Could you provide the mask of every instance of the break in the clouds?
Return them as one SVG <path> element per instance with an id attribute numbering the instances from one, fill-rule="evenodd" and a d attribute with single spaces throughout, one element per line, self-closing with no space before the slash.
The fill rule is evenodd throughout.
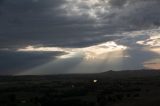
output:
<path id="1" fill-rule="evenodd" d="M 5 61 L 0 62 L 0 66 L 1 74 L 11 74 L 22 73 L 33 74 L 31 73 L 46 74 L 74 72 L 80 73 L 83 72 L 98 72 L 110 70 L 136 69 L 145 68 L 151 68 L 158 69 L 160 62 L 156 60 L 160 58 L 160 48 L 159 41 L 160 31 L 159 27 L 160 23 L 160 0 L 0 0 L 0 60 L 5 59 Z M 19 66 L 14 64 L 22 63 Z M 154 67 L 151 63 L 155 63 Z M 66 66 L 63 69 L 62 66 Z"/>

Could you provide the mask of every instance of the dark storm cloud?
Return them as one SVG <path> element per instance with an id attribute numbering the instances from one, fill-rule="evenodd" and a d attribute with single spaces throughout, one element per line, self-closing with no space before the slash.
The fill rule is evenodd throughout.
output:
<path id="1" fill-rule="evenodd" d="M 0 60 L 1 58 L 0 65 L 0 75 L 5 74 L 16 74 L 18 72 L 23 72 L 25 70 L 35 67 L 39 65 L 42 65 L 46 63 L 47 62 L 52 61 L 56 58 L 54 57 L 57 56 L 63 53 L 59 52 L 48 52 L 44 53 L 36 52 L 21 52 L 5 51 L 0 51 Z"/>
<path id="2" fill-rule="evenodd" d="M 74 41 L 77 45 L 80 40 L 84 42 L 86 37 L 90 37 L 90 39 L 95 36 L 99 37 L 106 34 L 110 33 L 114 33 L 118 31 L 125 31 L 129 30 L 129 26 L 132 29 L 142 29 L 145 27 L 150 27 L 154 25 L 159 25 L 159 8 L 158 1 L 137 1 L 135 0 L 129 3 L 127 7 L 121 7 L 130 1 L 114 0 L 110 1 L 110 5 L 114 7 L 117 6 L 122 8 L 118 11 L 113 9 L 113 12 L 111 9 L 110 15 L 105 16 L 102 20 L 104 25 L 97 27 L 95 27 L 96 23 L 92 20 L 90 20 L 84 17 L 79 17 L 82 19 L 76 19 L 73 17 L 68 18 L 64 15 L 61 15 L 64 11 L 58 9 L 59 5 L 65 3 L 64 0 L 36 0 L 22 0 L 24 1 L 18 0 L 6 0 L 1 7 L 2 15 L 0 19 L 1 23 L 0 27 L 1 29 L 0 33 L 1 47 L 5 48 L 6 47 L 22 45 L 36 44 L 53 45 L 65 46 L 70 45 L 70 41 Z M 82 44 L 85 45 L 85 43 Z M 106 14 L 101 14 L 104 15 Z"/>
<path id="3" fill-rule="evenodd" d="M 126 4 L 127 0 L 110 0 L 109 2 L 111 6 L 120 7 L 124 6 Z"/>
<path id="4" fill-rule="evenodd" d="M 112 22 L 109 22 L 115 25 L 115 26 L 120 25 L 126 29 L 126 31 L 130 29 L 136 30 L 140 30 L 152 28 L 159 27 L 160 23 L 159 17 L 160 18 L 159 12 L 160 6 L 159 8 L 160 1 L 155 0 L 151 1 L 147 0 L 133 0 L 131 3 L 131 1 L 129 2 L 128 0 L 128 4 L 119 11 L 118 12 L 117 14 L 115 11 L 114 15 L 116 16 L 112 17 L 109 17 L 113 19 L 108 20 Z M 128 25 L 128 29 L 127 27 Z"/>
<path id="5" fill-rule="evenodd" d="M 100 43 L 104 42 L 118 39 L 123 38 L 128 35 L 122 36 L 117 36 L 124 32 L 134 31 L 147 29 L 145 31 L 155 28 L 159 27 L 160 23 L 160 0 L 109 0 L 108 4 L 105 1 L 107 0 L 101 0 L 101 3 L 93 5 L 81 3 L 81 1 L 77 2 L 74 0 L 67 1 L 65 0 L 0 0 L 0 50 L 12 50 L 9 52 L 0 51 L 0 60 L 5 60 L 0 62 L 0 68 L 4 74 L 7 73 L 13 74 L 18 71 L 39 65 L 44 63 L 50 61 L 51 57 L 57 55 L 57 54 L 48 53 L 40 54 L 35 53 L 15 52 L 14 51 L 19 48 L 25 47 L 29 45 L 37 46 L 41 46 L 72 47 L 81 48 L 94 45 Z M 125 46 L 132 46 L 129 41 Z M 13 70 L 12 72 L 8 70 Z M 104 9 L 102 12 L 102 8 Z"/>
<path id="6" fill-rule="evenodd" d="M 73 41 L 76 47 L 80 46 L 80 47 L 93 45 L 97 42 L 104 41 L 104 35 L 134 30 L 140 30 L 157 27 L 160 23 L 160 10 L 159 12 L 160 6 L 160 1 L 156 0 L 110 0 L 109 4 L 111 7 L 108 14 L 97 14 L 100 19 L 99 22 L 86 17 L 83 15 L 75 18 L 74 15 L 69 17 L 66 16 L 67 13 L 63 10 L 58 8 L 63 4 L 68 3 L 64 0 L 6 0 L 2 0 L 0 3 L 1 4 L 0 31 L 0 47 L 3 48 L 17 47 L 22 46 L 33 45 L 56 46 L 74 46 Z M 102 40 L 96 41 L 94 38 L 97 37 L 102 38 Z M 107 41 L 114 38 L 107 37 L 105 41 Z M 90 42 L 86 42 L 86 38 L 90 38 Z M 116 36 L 114 39 L 117 39 Z"/>
<path id="7" fill-rule="evenodd" d="M 4 1 L 5 0 L 0 0 L 0 5 L 2 5 Z"/>

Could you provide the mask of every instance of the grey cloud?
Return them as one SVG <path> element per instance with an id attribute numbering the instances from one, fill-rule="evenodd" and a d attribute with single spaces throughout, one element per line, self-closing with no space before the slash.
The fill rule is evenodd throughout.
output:
<path id="1" fill-rule="evenodd" d="M 110 0 L 109 2 L 111 6 L 116 7 L 123 7 L 127 2 L 127 0 Z"/>
<path id="2" fill-rule="evenodd" d="M 4 1 L 5 0 L 0 0 L 0 5 L 2 5 Z"/>
<path id="3" fill-rule="evenodd" d="M 160 2 L 157 0 L 147 1 L 149 0 L 110 0 L 109 5 L 111 5 L 111 9 L 110 9 L 108 14 L 99 14 L 100 20 L 96 20 L 90 19 L 83 15 L 75 18 L 74 16 L 67 17 L 65 11 L 58 8 L 63 4 L 67 2 L 64 0 L 36 0 L 38 1 L 32 0 L 6 0 L 1 6 L 2 13 L 0 19 L 1 24 L 0 27 L 0 47 L 3 48 L 17 47 L 22 46 L 33 45 L 56 46 L 71 46 L 75 45 L 77 47 L 89 46 L 98 43 L 106 41 L 113 39 L 111 36 L 104 38 L 103 35 L 112 35 L 116 33 L 126 32 L 136 30 L 140 30 L 153 28 L 158 27 L 160 23 L 159 18 L 160 18 L 159 11 L 160 7 L 159 6 Z M 91 39 L 87 41 L 86 38 Z M 94 39 L 98 37 L 100 39 Z"/>
<path id="4" fill-rule="evenodd" d="M 151 1 L 137 0 L 133 0 L 132 2 L 128 0 L 128 2 L 126 6 L 121 8 L 117 10 L 118 9 L 112 11 L 111 14 L 108 15 L 104 17 L 104 21 L 106 21 L 106 23 L 110 23 L 117 31 L 130 31 L 139 30 L 150 29 L 159 27 L 160 23 L 159 19 L 160 17 L 159 12 L 158 10 L 160 9 L 159 4 L 160 2 L 155 0 Z M 119 0 L 114 0 L 117 1 Z M 106 19 L 108 20 L 105 20 Z"/>

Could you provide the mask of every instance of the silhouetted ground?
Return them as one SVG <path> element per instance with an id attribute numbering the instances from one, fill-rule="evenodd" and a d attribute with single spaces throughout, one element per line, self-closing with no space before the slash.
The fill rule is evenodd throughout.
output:
<path id="1" fill-rule="evenodd" d="M 138 71 L 131 71 L 115 72 L 111 71 L 99 74 L 87 74 L 63 75 L 41 76 L 0 76 L 0 106 L 160 106 L 160 72 L 151 70 L 152 71 L 140 70 Z"/>

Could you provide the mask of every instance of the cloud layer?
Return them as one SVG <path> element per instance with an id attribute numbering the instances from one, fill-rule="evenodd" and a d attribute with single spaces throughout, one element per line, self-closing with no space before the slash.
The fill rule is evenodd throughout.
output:
<path id="1" fill-rule="evenodd" d="M 118 39 L 114 35 L 116 33 L 127 32 L 133 30 L 138 30 L 151 29 L 159 26 L 160 22 L 159 21 L 160 15 L 159 8 L 160 1 L 158 0 L 147 1 L 145 0 L 85 0 L 87 1 L 79 0 L 22 0 L 24 1 L 18 0 L 2 0 L 0 3 L 0 9 L 1 13 L 0 22 L 1 22 L 0 29 L 0 42 L 1 48 L 7 48 L 20 46 L 34 45 L 64 46 L 89 46 L 92 41 L 91 46 L 95 42 L 104 42 L 104 36 L 109 35 L 113 35 L 105 38 L 105 42 L 111 39 Z"/>
<path id="2" fill-rule="evenodd" d="M 25 68 L 34 67 L 42 63 L 50 61 L 50 57 L 60 55 L 60 53 L 56 54 L 58 50 L 51 51 L 51 54 L 43 51 L 44 55 L 39 55 L 39 52 L 29 52 L 25 51 L 21 52 L 16 50 L 27 48 L 25 47 L 48 48 L 68 48 L 77 50 L 96 46 L 110 41 L 114 42 L 118 45 L 122 45 L 128 48 L 127 52 L 130 57 L 130 63 L 133 64 L 132 62 L 136 62 L 135 67 L 142 68 L 145 61 L 149 60 L 153 57 L 159 57 L 159 43 L 159 39 L 151 39 L 153 35 L 151 32 L 159 33 L 160 19 L 160 0 L 0 0 L 0 54 L 1 52 L 0 59 L 6 59 L 6 61 L 0 62 L 1 70 L 7 70 L 14 69 L 19 71 Z M 137 57 L 143 53 L 147 54 L 148 58 L 142 56 L 142 60 L 136 61 Z M 22 68 L 16 69 L 16 65 L 10 65 L 13 63 L 22 63 Z M 150 45 L 152 41 L 152 46 L 158 45 L 158 47 L 150 49 L 145 47 Z M 29 58 L 33 58 L 33 63 L 29 66 L 25 66 L 30 63 Z M 38 62 L 41 57 L 44 62 Z M 20 61 L 27 59 L 24 63 Z M 65 51 L 61 51 L 64 53 L 69 53 Z M 135 55 L 138 52 L 139 55 Z M 139 62 L 140 66 L 137 66 Z"/>

